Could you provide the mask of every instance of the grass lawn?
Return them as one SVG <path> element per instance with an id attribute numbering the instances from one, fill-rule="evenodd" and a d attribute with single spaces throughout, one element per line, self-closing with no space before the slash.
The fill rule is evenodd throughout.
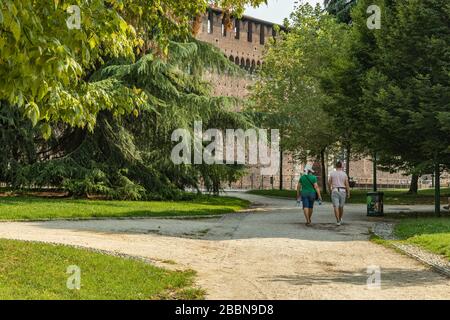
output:
<path id="1" fill-rule="evenodd" d="M 121 299 L 125 300 L 166 299 L 203 299 L 203 291 L 192 287 L 194 275 L 194 271 L 168 271 L 137 260 L 116 257 L 87 250 L 64 246 L 8 240 L 0 240 L 0 299 L 62 299 L 66 300 L 77 299 Z M 81 271 L 81 290 L 68 290 L 67 285 L 68 278 L 73 274 L 67 274 L 67 268 L 72 265 L 78 266 Z"/>
<path id="2" fill-rule="evenodd" d="M 195 216 L 231 213 L 236 212 L 249 206 L 249 202 L 244 200 L 228 197 L 211 197 L 203 196 L 194 200 L 174 202 L 154 201 L 147 202 L 141 201 L 119 201 L 87 200 L 61 199 L 49 199 L 33 197 L 0 197 L 0 220 L 20 220 L 67 219 L 75 218 L 79 219 L 100 218 L 137 217 L 182 216 Z"/>
<path id="3" fill-rule="evenodd" d="M 407 194 L 405 190 L 389 190 L 383 191 L 385 194 L 385 204 L 392 205 L 414 205 L 425 204 L 429 205 L 434 204 L 434 190 L 431 189 L 427 190 L 421 190 L 418 195 L 413 195 Z M 248 192 L 251 194 L 296 199 L 296 190 L 253 190 Z M 352 190 L 352 198 L 347 202 L 355 204 L 367 204 L 367 190 Z M 441 192 L 441 204 L 447 204 L 450 196 L 450 188 L 444 188 Z M 330 201 L 329 195 L 324 195 L 324 201 Z"/>
<path id="4" fill-rule="evenodd" d="M 406 243 L 417 245 L 432 252 L 445 256 L 450 262 L 450 217 L 444 218 L 431 218 L 409 219 L 401 220 L 395 228 L 395 235 L 401 239 Z"/>

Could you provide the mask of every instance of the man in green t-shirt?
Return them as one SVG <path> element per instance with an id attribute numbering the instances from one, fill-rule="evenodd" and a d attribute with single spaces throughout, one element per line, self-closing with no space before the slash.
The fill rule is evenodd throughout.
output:
<path id="1" fill-rule="evenodd" d="M 307 165 L 305 168 L 305 174 L 300 177 L 297 189 L 297 200 L 300 201 L 300 198 L 303 204 L 303 208 L 306 220 L 306 224 L 307 226 L 311 225 L 314 206 L 314 204 L 317 198 L 322 201 L 321 191 L 318 185 L 318 181 L 311 166 Z"/>

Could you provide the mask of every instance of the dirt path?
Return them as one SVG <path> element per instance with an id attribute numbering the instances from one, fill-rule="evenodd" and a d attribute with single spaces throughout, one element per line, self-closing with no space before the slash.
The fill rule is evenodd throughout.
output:
<path id="1" fill-rule="evenodd" d="M 330 205 L 319 206 L 314 219 L 315 225 L 309 228 L 302 225 L 303 220 L 299 210 L 292 201 L 239 194 L 265 206 L 265 212 L 228 215 L 221 218 L 195 220 L 155 219 L 123 220 L 32 222 L 26 223 L 0 223 L 0 238 L 50 242 L 82 246 L 148 258 L 168 268 L 192 268 L 198 272 L 198 285 L 205 288 L 210 299 L 430 299 L 450 299 L 450 280 L 434 272 L 412 259 L 368 241 L 368 229 L 374 223 L 365 218 L 363 206 L 350 206 L 343 227 L 334 226 Z M 367 285 L 367 268 L 372 265 L 381 267 L 382 289 L 368 290 Z"/>

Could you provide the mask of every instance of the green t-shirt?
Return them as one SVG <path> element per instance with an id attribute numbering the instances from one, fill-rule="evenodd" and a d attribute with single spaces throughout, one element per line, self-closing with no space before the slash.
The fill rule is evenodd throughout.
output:
<path id="1" fill-rule="evenodd" d="M 318 182 L 317 177 L 313 175 L 309 174 L 311 175 L 303 175 L 300 179 L 300 183 L 302 187 L 302 193 L 312 193 L 316 192 L 313 185 Z"/>

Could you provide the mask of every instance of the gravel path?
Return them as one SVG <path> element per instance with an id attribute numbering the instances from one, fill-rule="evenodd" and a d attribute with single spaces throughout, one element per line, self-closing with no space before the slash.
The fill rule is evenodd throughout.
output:
<path id="1" fill-rule="evenodd" d="M 206 289 L 208 298 L 213 299 L 450 299 L 450 280 L 435 272 L 413 259 L 368 241 L 369 236 L 368 229 L 381 220 L 375 218 L 367 219 L 364 206 L 349 206 L 344 226 L 340 227 L 335 226 L 330 205 L 326 204 L 317 208 L 312 227 L 304 227 L 302 214 L 292 201 L 242 194 L 231 194 L 249 199 L 264 207 L 257 213 L 246 213 L 229 215 L 219 218 L 189 220 L 167 219 L 113 220 L 85 221 L 67 221 L 0 223 L 0 237 L 4 238 L 59 243 L 86 247 L 145 258 L 165 267 L 178 269 L 191 268 L 198 272 L 198 285 Z M 367 283 L 369 266 L 379 266 L 381 271 L 381 289 L 369 289 Z"/>

